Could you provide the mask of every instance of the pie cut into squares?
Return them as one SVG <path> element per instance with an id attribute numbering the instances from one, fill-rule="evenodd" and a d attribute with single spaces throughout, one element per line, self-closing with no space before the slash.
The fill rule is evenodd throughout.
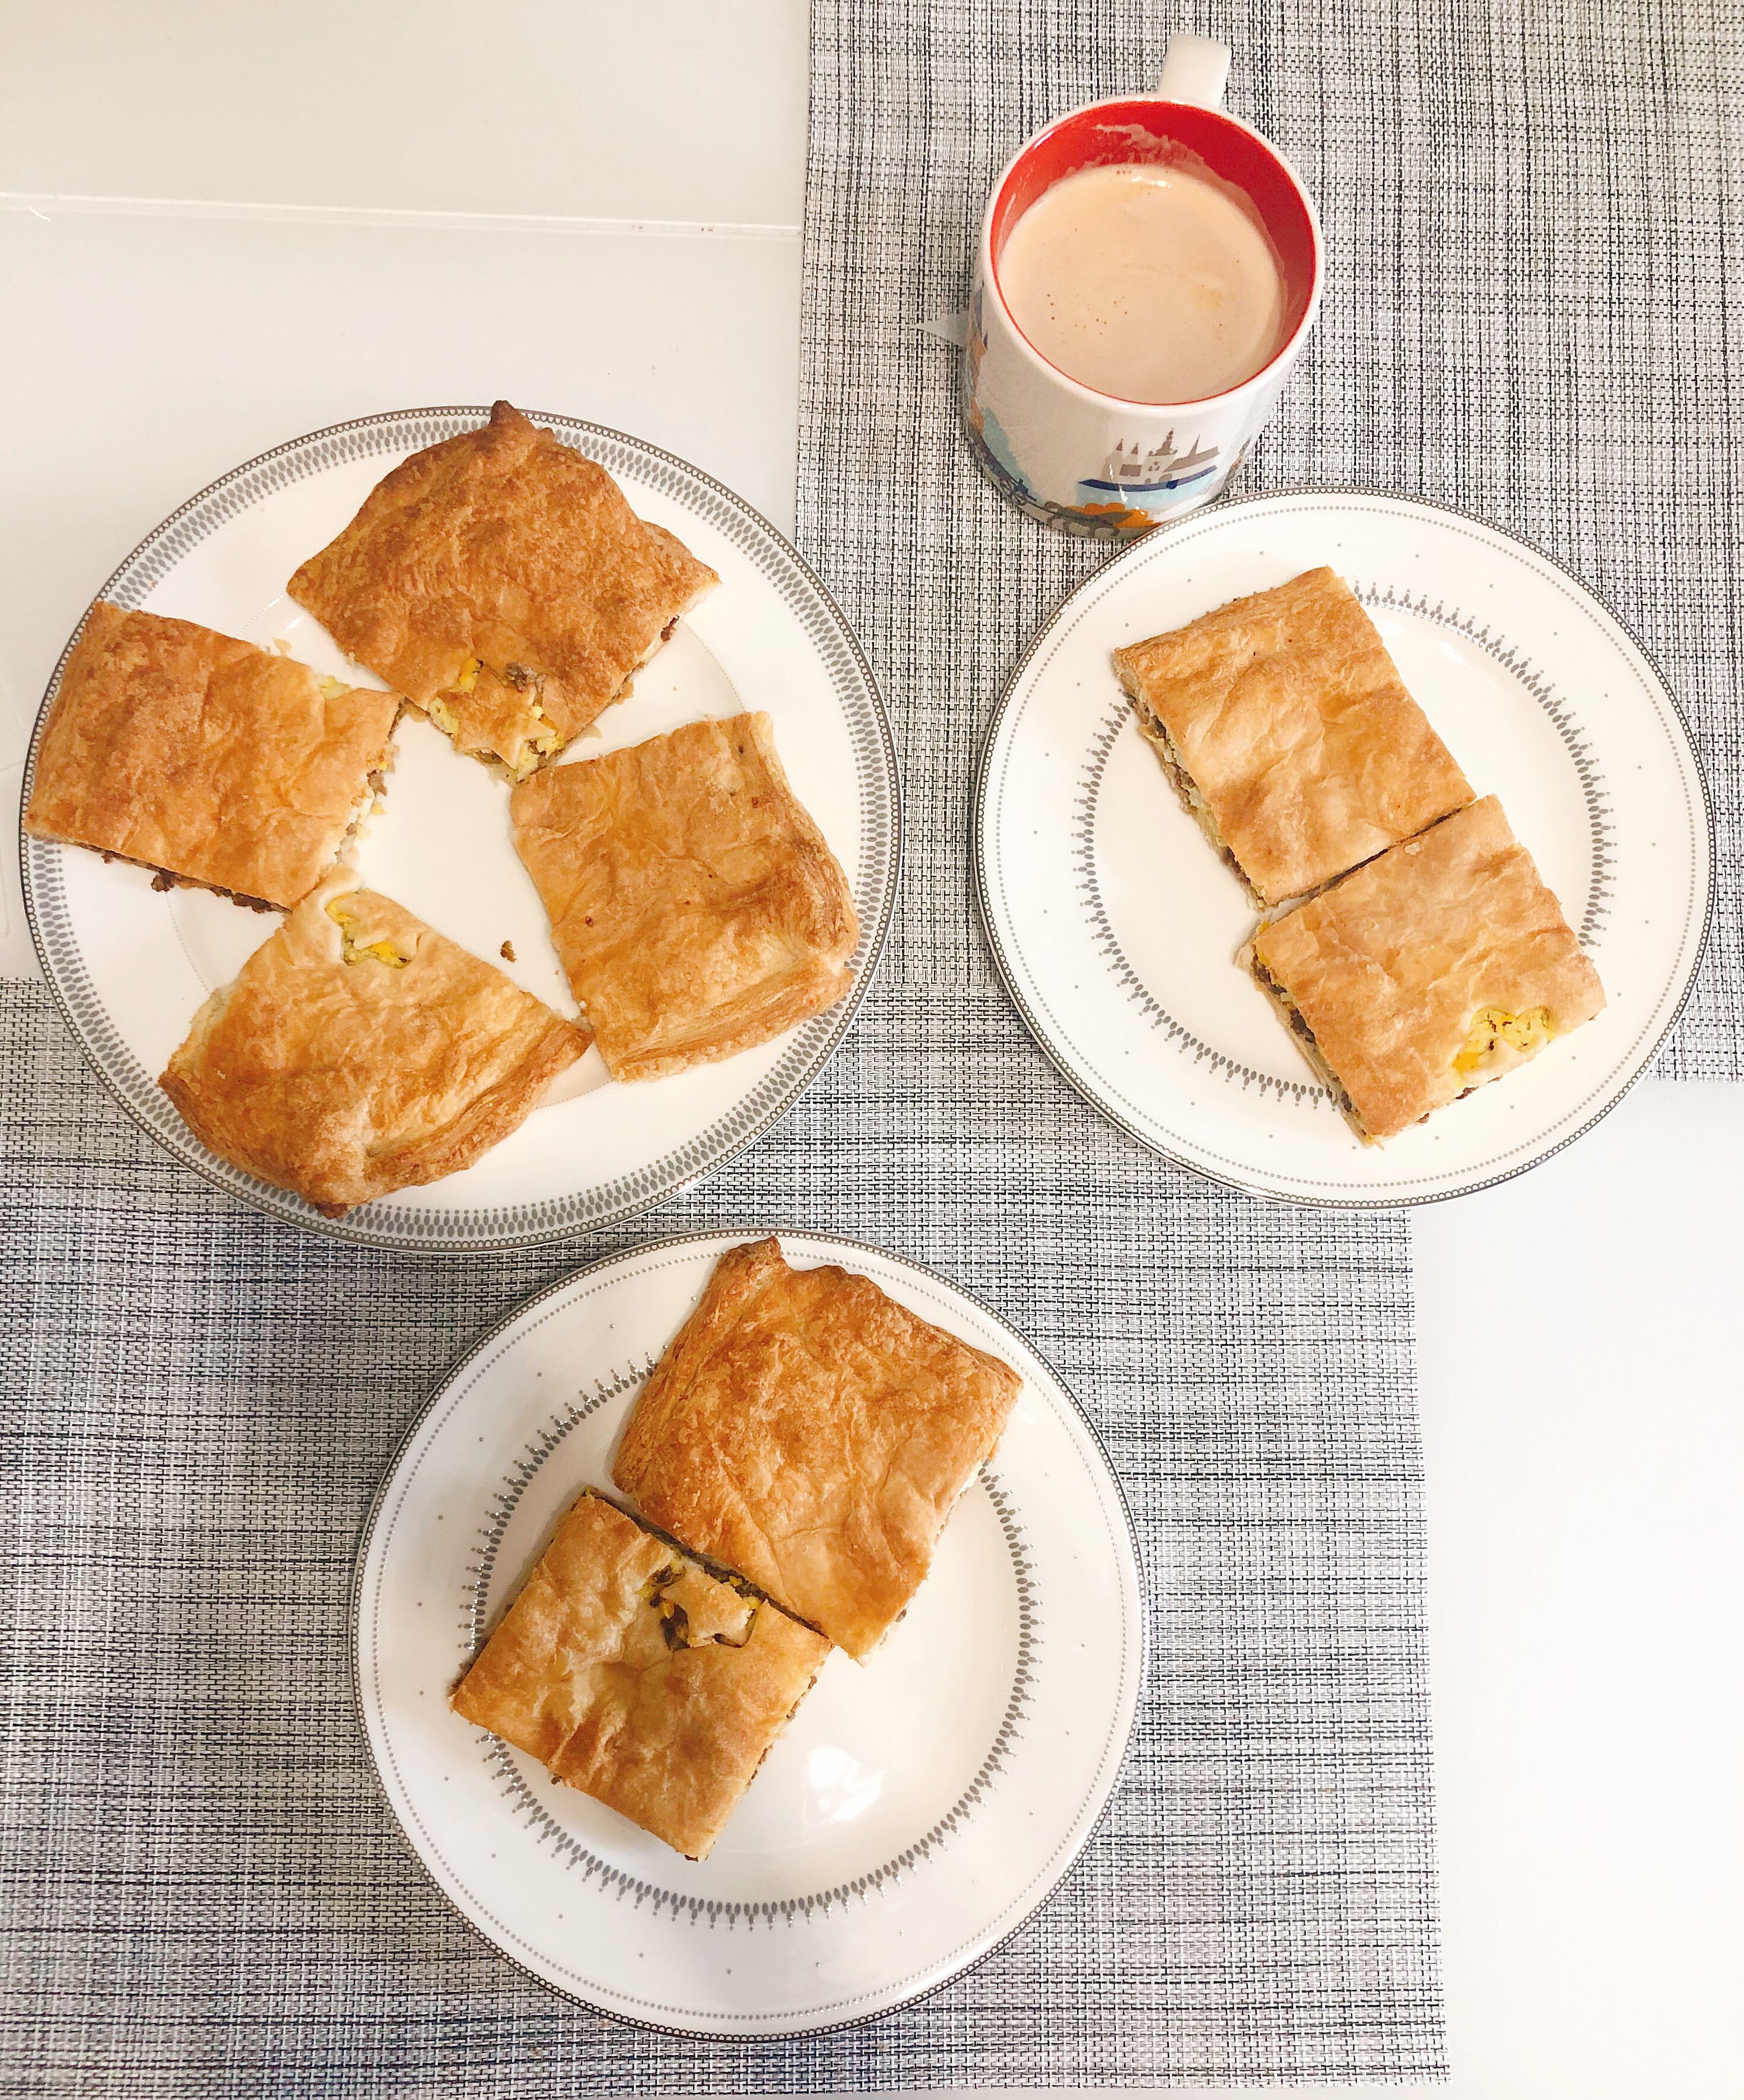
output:
<path id="1" fill-rule="evenodd" d="M 1470 801 L 1472 792 L 1459 767 L 1403 685 L 1379 633 L 1349 587 L 1329 568 L 1321 567 L 1270 590 L 1233 602 L 1183 627 L 1114 651 L 1115 665 L 1139 726 L 1188 810 L 1263 908 L 1310 893 Z"/>
<path id="2" fill-rule="evenodd" d="M 605 469 L 500 401 L 486 424 L 416 453 L 383 479 L 340 536 L 296 571 L 289 593 L 323 622 L 341 646 L 424 711 L 461 749 L 523 775 L 573 739 L 628 690 L 633 675 L 718 577 L 666 530 L 638 518 Z"/>
<path id="3" fill-rule="evenodd" d="M 613 1467 L 613 1480 L 651 1520 L 698 1554 L 735 1569 L 858 1660 L 868 1656 L 907 1608 L 929 1568 L 937 1541 L 957 1499 L 997 1445 L 1022 1385 L 1016 1370 L 916 1316 L 865 1277 L 836 1266 L 793 1270 L 774 1238 L 729 1251 L 640 1395 Z"/>
<path id="4" fill-rule="evenodd" d="M 24 827 L 32 834 L 86 846 L 157 871 L 161 888 L 177 880 L 228 892 L 241 901 L 289 907 L 330 871 L 379 783 L 400 702 L 391 692 L 346 687 L 287 658 L 188 622 L 97 601 L 68 658 L 42 737 Z"/>
<path id="5" fill-rule="evenodd" d="M 456 1712 L 536 1758 L 557 1776 L 615 1810 L 691 1859 L 705 1859 L 775 1740 L 809 1690 L 828 1652 L 828 1642 L 742 1585 L 719 1579 L 591 1490 L 567 1511 L 544 1555 L 452 1697 Z"/>
<path id="6" fill-rule="evenodd" d="M 1371 1142 L 1392 1136 L 1477 1087 L 1503 1076 L 1603 1010 L 1605 990 L 1574 933 L 1493 796 L 1472 804 L 1256 932 L 1243 956 L 1360 1136 Z"/>
<path id="7" fill-rule="evenodd" d="M 585 1050 L 586 1034 L 393 902 L 362 887 L 352 870 L 342 867 L 317 888 L 199 1012 L 160 1082 L 193 1132 L 219 1156 L 333 1215 L 393 1191 L 459 1171 L 519 1127 L 554 1078 Z"/>
<path id="8" fill-rule="evenodd" d="M 859 929 L 846 877 L 816 825 L 788 787 L 766 713 L 695 722 L 635 747 L 541 770 L 510 798 L 516 845 L 543 900 L 565 973 L 614 1079 L 654 1079 L 748 1048 L 834 1005 L 848 991 Z"/>

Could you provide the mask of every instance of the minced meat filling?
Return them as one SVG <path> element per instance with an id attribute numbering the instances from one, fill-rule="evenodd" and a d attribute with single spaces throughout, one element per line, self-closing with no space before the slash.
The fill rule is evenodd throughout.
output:
<path id="1" fill-rule="evenodd" d="M 179 888 L 204 890 L 258 913 L 282 911 L 285 908 L 268 901 L 163 868 L 153 863 L 109 850 L 102 850 L 101 856 L 105 864 L 117 862 L 139 867 L 152 874 L 152 889 L 165 894 Z"/>
<path id="2" fill-rule="evenodd" d="M 1154 749 L 1164 771 L 1187 810 L 1199 824 L 1210 844 L 1247 887 L 1246 875 L 1222 834 L 1217 820 L 1183 765 L 1167 727 L 1141 706 L 1135 706 L 1135 717 L 1141 733 Z"/>
<path id="3" fill-rule="evenodd" d="M 1314 1067 L 1331 1093 L 1338 1106 L 1361 1136 L 1367 1136 L 1367 1128 L 1350 1096 L 1329 1066 L 1311 1027 L 1288 990 L 1274 977 L 1265 964 L 1256 955 L 1252 961 L 1252 972 L 1258 985 L 1277 1003 L 1293 1033 L 1296 1035 Z"/>

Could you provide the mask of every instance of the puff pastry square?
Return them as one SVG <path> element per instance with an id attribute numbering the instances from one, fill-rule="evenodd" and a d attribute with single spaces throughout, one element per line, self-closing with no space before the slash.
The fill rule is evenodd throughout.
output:
<path id="1" fill-rule="evenodd" d="M 565 972 L 614 1079 L 651 1079 L 751 1048 L 836 1004 L 848 990 L 859 929 L 845 876 L 815 823 L 792 792 L 776 751 L 768 716 L 755 713 L 693 723 L 631 748 L 541 771 L 510 798 L 516 845 L 544 902 Z"/>
<path id="2" fill-rule="evenodd" d="M 333 1215 L 407 1185 L 428 1182 L 461 1170 L 523 1123 L 552 1079 L 585 1051 L 586 1034 L 342 868 L 325 880 L 198 1012 L 160 1083 L 195 1134 L 215 1154 Z"/>
<path id="3" fill-rule="evenodd" d="M 193 624 L 97 602 L 70 655 L 42 735 L 24 827 L 32 834 L 76 843 L 151 867 L 162 876 L 228 892 L 241 901 L 288 906 L 298 902 L 333 865 L 385 765 L 400 700 L 392 693 L 342 687 L 290 660 Z"/>
<path id="4" fill-rule="evenodd" d="M 590 1490 L 566 1514 L 545 1553 L 452 1697 L 456 1712 L 535 1757 L 553 1772 L 695 1860 L 706 1857 L 774 1741 L 810 1688 L 829 1650 L 828 1643 L 773 1605 L 716 1577 Z"/>
<path id="5" fill-rule="evenodd" d="M 1347 585 L 1329 568 L 1318 568 L 1274 589 L 1235 601 L 1183 627 L 1115 651 L 1114 662 L 1139 725 L 1183 801 L 1262 907 L 1309 893 L 1468 802 L 1472 792 L 1457 763 L 1404 687 L 1376 629 Z"/>
<path id="6" fill-rule="evenodd" d="M 773 1238 L 728 1252 L 639 1396 L 613 1467 L 613 1480 L 656 1523 L 692 1550 L 734 1569 L 859 1660 L 870 1653 L 907 1607 L 929 1570 L 937 1540 L 956 1500 L 996 1445 L 1022 1385 L 1015 1370 L 909 1312 L 868 1278 L 837 1267 L 793 1270 Z"/>
<path id="7" fill-rule="evenodd" d="M 345 532 L 292 576 L 288 591 L 325 624 L 342 648 L 429 714 L 460 748 L 523 774 L 571 740 L 628 690 L 631 677 L 718 577 L 669 532 L 637 517 L 607 471 L 501 401 L 485 425 L 416 453 L 382 480 Z"/>
<path id="8" fill-rule="evenodd" d="M 1493 796 L 1469 805 L 1415 839 L 1393 849 L 1256 933 L 1243 956 L 1362 1138 L 1372 1142 L 1391 1136 L 1477 1087 L 1502 1076 L 1597 1014 L 1606 1003 L 1598 975 Z"/>

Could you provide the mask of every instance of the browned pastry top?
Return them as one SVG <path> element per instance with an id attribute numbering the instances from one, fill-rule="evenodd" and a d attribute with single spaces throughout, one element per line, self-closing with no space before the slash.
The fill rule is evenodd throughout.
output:
<path id="1" fill-rule="evenodd" d="M 610 1071 L 620 1080 L 653 1078 L 745 1049 L 836 1004 L 848 990 L 859 928 L 846 877 L 817 827 L 791 790 L 775 748 L 769 717 L 756 713 L 695 722 L 626 750 L 544 770 L 515 789 L 511 803 L 516 844 L 545 905 L 559 955 Z"/>
<path id="2" fill-rule="evenodd" d="M 1344 582 L 1324 567 L 1267 591 L 1234 601 L 1186 625 L 1115 651 L 1116 669 L 1141 719 L 1160 727 L 1260 902 L 1271 906 L 1311 891 L 1469 801 L 1472 791 L 1457 763 L 1405 688 L 1375 626 Z"/>
<path id="3" fill-rule="evenodd" d="M 1413 840 L 1397 847 L 1255 934 L 1251 956 L 1289 995 L 1371 1137 L 1391 1136 L 1472 1087 L 1501 1075 L 1547 1041 L 1591 1020 L 1605 1004 L 1599 977 L 1495 796 L 1473 803 Z"/>
<path id="4" fill-rule="evenodd" d="M 289 580 L 289 593 L 321 620 L 345 651 L 431 714 L 464 749 L 499 758 L 519 774 L 581 732 L 612 702 L 682 614 L 719 579 L 669 533 L 638 518 L 607 471 L 502 401 L 486 424 L 417 452 L 382 480 L 344 532 Z"/>
<path id="5" fill-rule="evenodd" d="M 160 1083 L 198 1137 L 222 1158 L 334 1215 L 402 1187 L 457 1172 L 521 1124 L 555 1075 L 584 1052 L 587 1035 L 508 979 L 341 868 L 325 880 L 201 1009 Z"/>
<path id="6" fill-rule="evenodd" d="M 552 1771 L 695 1860 L 705 1857 L 772 1744 L 827 1658 L 829 1643 L 774 1606 L 717 1579 L 603 1498 L 588 1492 L 564 1515 L 548 1549 L 453 1696 L 455 1710 L 543 1762 Z"/>
<path id="7" fill-rule="evenodd" d="M 614 1465 L 613 1480 L 657 1524 L 696 1551 L 738 1571 L 858 1659 L 869 1654 L 905 1608 L 928 1571 L 939 1533 L 960 1494 L 996 1445 L 1022 1385 L 1013 1369 L 916 1316 L 866 1277 L 834 1266 L 794 1271 L 772 1239 L 729 1251 L 640 1396 Z"/>
<path id="8" fill-rule="evenodd" d="M 337 686 L 300 664 L 201 626 L 98 601 L 69 656 L 41 740 L 25 829 L 120 856 L 186 879 L 283 907 L 297 902 L 331 867 L 369 796 L 369 775 L 384 766 L 400 700 L 391 692 Z"/>

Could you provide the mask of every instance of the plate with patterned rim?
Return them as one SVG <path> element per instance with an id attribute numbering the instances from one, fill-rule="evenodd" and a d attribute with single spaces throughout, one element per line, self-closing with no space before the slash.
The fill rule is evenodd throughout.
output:
<path id="1" fill-rule="evenodd" d="M 585 1485 L 610 1488 L 610 1459 L 641 1383 L 736 1235 L 688 1236 L 619 1255 L 553 1286 L 499 1325 L 448 1375 L 402 1445 L 365 1524 L 354 1591 L 356 1686 L 362 1725 L 390 1803 L 413 1851 L 460 1913 L 514 1961 L 559 1991 L 626 2020 L 690 2035 L 757 2037 L 815 2032 L 869 2018 L 929 1992 L 982 1957 L 1044 1903 L 1088 1842 L 1115 1787 L 1137 1711 L 1147 1639 L 1136 1542 L 1121 1491 L 1092 1427 L 1056 1375 L 998 1317 L 921 1266 L 854 1242 L 784 1233 L 781 1245 L 795 1267 L 838 1262 L 1021 1371 L 1025 1383 L 999 1449 L 951 1515 L 928 1579 L 898 1625 L 863 1666 L 834 1651 L 705 1863 L 691 1863 L 452 1712 L 446 1695 L 538 1557 L 558 1517 Z"/>
<path id="2" fill-rule="evenodd" d="M 279 923 L 201 889 L 154 890 L 148 871 L 50 841 L 20 838 L 26 909 L 47 980 L 87 1059 L 126 1110 L 176 1156 L 234 1194 L 296 1223 L 358 1242 L 433 1251 L 526 1244 L 603 1226 L 651 1207 L 721 1166 L 766 1131 L 816 1075 L 846 1032 L 876 964 L 895 899 L 900 854 L 900 794 L 890 727 L 871 673 L 844 617 L 797 553 L 749 505 L 697 469 L 637 439 L 566 417 L 529 412 L 610 470 L 640 514 L 675 531 L 723 580 L 569 756 L 581 758 L 638 741 L 700 717 L 766 709 L 788 774 L 848 873 L 862 929 L 854 990 L 841 1004 L 762 1047 L 717 1065 L 636 1086 L 614 1085 L 592 1049 L 513 1135 L 461 1174 L 386 1198 L 334 1221 L 217 1158 L 193 1138 L 156 1083 L 196 1009 Z M 438 408 L 373 416 L 298 439 L 238 468 L 185 504 L 129 556 L 98 593 L 118 603 L 196 620 L 266 646 L 280 641 L 315 669 L 372 683 L 284 590 L 295 566 L 343 527 L 377 480 L 408 454 L 485 420 L 482 408 Z M 539 903 L 509 837 L 507 787 L 410 709 L 400 719 L 384 799 L 355 856 L 364 878 L 567 1014 L 576 1012 Z M 39 715 L 22 796 L 31 792 L 37 740 L 66 659 L 64 652 Z"/>
<path id="3" fill-rule="evenodd" d="M 1153 534 L 1093 575 L 1037 636 L 1005 691 L 982 754 L 976 793 L 976 867 L 982 909 L 997 964 L 1029 1026 L 1064 1075 L 1112 1120 L 1155 1151 L 1216 1181 L 1283 1202 L 1351 1209 L 1419 1204 L 1486 1187 L 1530 1168 L 1590 1128 L 1640 1077 L 1682 1009 L 1704 946 L 1713 884 L 1713 832 L 1705 784 L 1686 726 L 1662 680 L 1631 637 L 1593 596 L 1549 558 L 1496 529 L 1433 505 L 1356 492 L 1303 492 L 1235 501 Z M 1480 794 L 1496 793 L 1601 973 L 1609 1003 L 1603 1015 L 1524 1066 L 1380 1147 L 1358 1140 L 1234 955 L 1255 925 L 1243 893 L 1184 810 L 1137 730 L 1109 661 L 1111 650 L 1324 563 L 1345 576 L 1374 619 L 1405 680 Z"/>

